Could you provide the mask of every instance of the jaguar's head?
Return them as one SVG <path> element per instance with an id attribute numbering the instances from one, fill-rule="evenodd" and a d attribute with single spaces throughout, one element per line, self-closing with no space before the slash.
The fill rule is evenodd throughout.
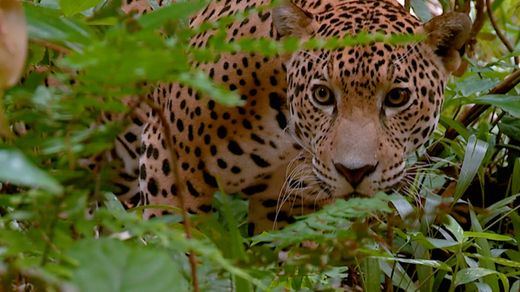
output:
<path id="1" fill-rule="evenodd" d="M 349 37 L 361 32 L 391 34 L 425 34 L 425 40 L 396 46 L 379 42 L 333 50 L 300 50 L 289 57 L 286 65 L 288 86 L 287 93 L 290 111 L 289 130 L 304 150 L 296 162 L 288 183 L 290 187 L 303 189 L 305 194 L 317 201 L 357 195 L 369 196 L 380 190 L 389 190 L 401 180 L 405 171 L 405 158 L 425 142 L 436 127 L 442 103 L 444 87 L 450 73 L 460 66 L 460 52 L 469 36 L 471 21 L 464 13 L 451 13 L 436 17 L 424 25 L 397 4 L 390 1 L 367 0 L 363 1 L 333 1 L 328 6 L 324 0 L 323 8 L 310 12 L 288 1 L 273 11 L 273 25 L 281 36 L 296 36 L 302 39 L 314 38 Z"/>

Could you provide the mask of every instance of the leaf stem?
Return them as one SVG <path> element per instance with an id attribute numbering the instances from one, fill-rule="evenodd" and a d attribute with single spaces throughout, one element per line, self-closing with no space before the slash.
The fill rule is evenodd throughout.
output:
<path id="1" fill-rule="evenodd" d="M 10 130 L 9 129 L 9 124 L 7 119 L 5 115 L 4 106 L 3 99 L 4 101 L 4 90 L 0 88 L 0 138 L 3 138 L 9 140 L 13 138 L 13 136 Z"/>
<path id="2" fill-rule="evenodd" d="M 178 172 L 177 164 L 178 158 L 171 139 L 172 135 L 170 129 L 168 121 L 166 118 L 162 109 L 150 100 L 145 98 L 141 97 L 141 101 L 147 104 L 158 116 L 164 132 L 166 147 L 170 152 L 171 159 L 170 165 L 175 181 L 177 182 L 179 177 Z M 183 224 L 185 233 L 187 239 L 192 239 L 191 222 L 190 218 L 188 215 L 188 210 L 184 196 L 183 192 L 179 192 L 178 198 L 182 211 Z M 192 283 L 194 292 L 199 292 L 199 287 L 197 273 L 197 261 L 195 253 L 190 249 L 189 256 L 189 261 L 191 269 Z"/>

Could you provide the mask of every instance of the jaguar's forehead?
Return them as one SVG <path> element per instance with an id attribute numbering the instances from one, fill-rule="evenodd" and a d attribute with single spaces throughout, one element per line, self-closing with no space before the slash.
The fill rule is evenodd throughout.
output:
<path id="1" fill-rule="evenodd" d="M 386 34 L 409 34 L 416 33 L 422 27 L 421 23 L 401 6 L 390 2 L 375 0 L 364 0 L 360 1 L 341 1 L 320 12 L 313 13 L 313 17 L 318 27 L 314 31 L 316 37 L 342 37 L 350 35 L 354 35 L 361 32 L 373 33 L 378 32 Z"/>
<path id="2" fill-rule="evenodd" d="M 413 76 L 414 71 L 419 70 L 424 71 L 427 60 L 421 57 L 420 49 L 421 44 L 391 45 L 384 43 L 375 43 L 368 45 L 361 45 L 332 50 L 303 51 L 299 53 L 297 58 L 305 61 L 296 63 L 301 67 L 299 73 L 305 76 L 307 72 L 313 72 L 306 78 L 306 82 L 313 80 L 319 80 L 333 84 L 339 89 L 341 88 L 344 92 L 357 91 L 362 91 L 367 94 L 373 94 L 375 90 L 383 88 L 392 84 L 401 84 L 404 86 L 413 81 L 408 77 Z"/>

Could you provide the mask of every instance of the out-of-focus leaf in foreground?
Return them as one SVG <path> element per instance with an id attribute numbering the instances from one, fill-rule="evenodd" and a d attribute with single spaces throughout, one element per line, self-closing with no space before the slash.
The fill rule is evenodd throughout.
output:
<path id="1" fill-rule="evenodd" d="M 0 151 L 0 181 L 7 182 L 18 185 L 41 188 L 53 193 L 61 193 L 63 190 L 62 186 L 46 173 L 32 164 L 22 153 L 16 150 L 10 150 L 4 149 Z"/>

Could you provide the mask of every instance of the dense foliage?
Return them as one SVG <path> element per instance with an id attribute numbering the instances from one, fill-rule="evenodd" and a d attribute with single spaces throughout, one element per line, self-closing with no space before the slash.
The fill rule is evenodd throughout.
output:
<path id="1" fill-rule="evenodd" d="M 516 0 L 488 1 L 458 1 L 456 8 L 441 0 L 443 10 L 456 9 L 469 12 L 475 21 L 474 40 L 468 48 L 467 71 L 449 83 L 440 127 L 429 144 L 409 159 L 413 172 L 406 177 L 406 187 L 392 194 L 379 194 L 373 198 L 340 201 L 281 230 L 250 237 L 245 236 L 247 202 L 218 192 L 213 204 L 217 210 L 213 215 L 191 216 L 191 238 L 187 237 L 181 214 L 146 221 L 141 218 L 142 207 L 126 210 L 113 194 L 114 188 L 110 181 L 115 166 L 103 159 L 113 146 L 112 142 L 127 122 L 133 108 L 121 101 L 131 99 L 137 102 L 157 82 L 180 82 L 211 95 L 216 101 L 232 106 L 240 105 L 238 97 L 212 83 L 208 77 L 190 66 L 191 61 L 213 60 L 219 53 L 233 51 L 257 52 L 268 55 L 295 50 L 299 44 L 294 38 L 278 43 L 262 40 L 223 41 L 225 27 L 234 19 L 228 18 L 191 29 L 185 24 L 188 16 L 204 6 L 204 1 L 178 2 L 160 9 L 154 0 L 148 1 L 155 11 L 142 15 L 121 12 L 121 0 L 35 0 L 23 2 L 30 42 L 25 73 L 19 84 L 3 91 L 0 107 L 0 284 L 0 290 L 163 291 L 199 289 L 204 291 L 301 290 L 339 290 L 348 285 L 359 285 L 368 291 L 400 289 L 408 291 L 436 291 L 440 289 L 472 291 L 518 291 L 520 287 L 520 218 L 518 214 L 520 189 L 520 97 L 518 59 L 520 55 L 520 5 Z M 385 38 L 381 36 L 359 35 L 346 40 L 312 41 L 303 45 L 310 47 L 333 47 L 374 41 L 401 42 L 418 38 Z M 218 31 L 207 47 L 195 49 L 188 45 L 189 37 L 198 32 L 209 29 Z M 416 14 L 426 20 L 432 15 L 423 0 L 410 1 Z M 93 170 L 84 166 L 85 160 L 99 161 Z M 508 42 L 508 47 L 497 35 L 497 30 Z"/>

